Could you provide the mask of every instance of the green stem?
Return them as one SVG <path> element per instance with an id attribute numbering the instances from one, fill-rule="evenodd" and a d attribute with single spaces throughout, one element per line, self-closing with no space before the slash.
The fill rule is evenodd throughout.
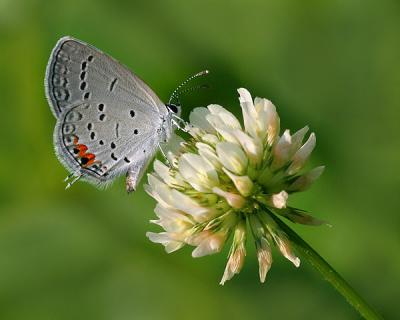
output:
<path id="1" fill-rule="evenodd" d="M 289 238 L 297 250 L 299 252 L 304 256 L 315 269 L 321 273 L 325 280 L 329 282 L 347 301 L 360 315 L 366 319 L 382 319 L 382 317 L 371 308 L 367 303 L 327 262 L 293 230 L 273 214 L 271 212 L 270 214 L 283 231 L 287 234 Z"/>

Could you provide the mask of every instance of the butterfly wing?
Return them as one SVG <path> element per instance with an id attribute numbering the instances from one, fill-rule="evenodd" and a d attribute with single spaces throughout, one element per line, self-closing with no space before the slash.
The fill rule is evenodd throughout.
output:
<path id="1" fill-rule="evenodd" d="M 154 155 L 163 136 L 162 122 L 157 120 L 153 115 L 136 109 L 133 118 L 131 114 L 132 106 L 123 107 L 116 101 L 117 106 L 95 102 L 78 104 L 64 111 L 58 118 L 54 134 L 54 141 L 56 153 L 59 159 L 70 172 L 76 176 L 82 176 L 82 179 L 98 186 L 104 186 L 116 177 L 131 170 L 136 175 L 133 186 L 135 187 L 148 164 Z"/>
<path id="2" fill-rule="evenodd" d="M 57 118 L 65 109 L 83 102 L 100 101 L 107 99 L 111 101 L 116 97 L 123 97 L 126 102 L 134 103 L 139 107 L 152 109 L 159 114 L 167 114 L 165 106 L 156 95 L 140 78 L 135 75 L 128 69 L 117 61 L 94 47 L 79 40 L 68 37 L 63 37 L 57 43 L 52 52 L 47 66 L 45 80 L 45 87 L 46 95 L 53 113 Z"/>
<path id="3" fill-rule="evenodd" d="M 47 67 L 45 83 L 46 93 L 52 111 L 57 118 L 57 123 L 54 134 L 55 149 L 59 159 L 70 172 L 76 176 L 82 176 L 82 179 L 99 186 L 105 185 L 119 175 L 129 171 L 132 179 L 131 188 L 135 187 L 149 161 L 154 155 L 160 142 L 166 140 L 171 129 L 167 108 L 150 88 L 140 79 L 117 61 L 93 47 L 78 40 L 65 37 L 58 41 L 52 53 Z"/>

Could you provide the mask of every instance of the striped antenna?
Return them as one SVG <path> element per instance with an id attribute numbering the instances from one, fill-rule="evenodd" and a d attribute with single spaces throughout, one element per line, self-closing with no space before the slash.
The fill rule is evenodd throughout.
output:
<path id="1" fill-rule="evenodd" d="M 169 98 L 168 104 L 171 104 L 174 98 L 179 104 L 179 94 L 182 93 L 178 91 L 182 88 L 189 82 L 196 78 L 209 74 L 209 72 L 208 70 L 204 70 L 202 71 L 197 73 L 191 76 L 184 81 L 175 89 L 171 95 L 170 100 Z M 184 91 L 185 92 L 188 90 Z"/>
<path id="2" fill-rule="evenodd" d="M 200 84 L 202 85 L 191 86 L 193 87 L 186 88 L 183 90 L 179 92 L 180 95 L 190 92 L 196 91 L 202 89 L 207 89 L 211 87 L 207 84 Z"/>

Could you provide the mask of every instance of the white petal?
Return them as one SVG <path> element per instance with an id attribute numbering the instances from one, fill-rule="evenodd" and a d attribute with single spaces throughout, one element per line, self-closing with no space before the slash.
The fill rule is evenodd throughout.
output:
<path id="1" fill-rule="evenodd" d="M 273 161 L 271 165 L 272 169 L 279 169 L 289 161 L 290 157 L 291 146 L 292 142 L 290 132 L 289 130 L 285 130 L 284 134 L 282 135 L 275 146 L 273 150 Z"/>
<path id="2" fill-rule="evenodd" d="M 175 210 L 169 209 L 163 207 L 158 204 L 155 210 L 157 215 L 160 219 L 156 221 L 151 221 L 161 226 L 168 232 L 182 233 L 191 228 L 193 225 L 192 221 L 189 218 Z"/>
<path id="3" fill-rule="evenodd" d="M 276 208 L 281 209 L 286 207 L 286 205 L 288 197 L 288 193 L 285 191 L 281 191 L 280 193 L 271 195 L 271 199 L 272 205 Z"/>
<path id="4" fill-rule="evenodd" d="M 184 246 L 184 242 L 171 239 L 169 234 L 164 232 L 160 233 L 147 232 L 146 235 L 149 239 L 151 241 L 155 243 L 159 243 L 163 245 L 164 246 L 167 253 L 170 253 L 179 249 L 183 246 Z"/>
<path id="5" fill-rule="evenodd" d="M 215 152 L 215 151 L 212 147 L 205 143 L 199 142 L 197 142 L 196 145 L 197 148 L 201 157 L 207 161 L 209 161 L 217 170 L 221 168 L 222 165 L 221 164 L 218 157 Z"/>
<path id="6" fill-rule="evenodd" d="M 155 243 L 159 243 L 164 244 L 169 242 L 172 240 L 166 232 L 157 233 L 151 232 L 147 232 L 146 235 L 149 239 L 151 241 Z"/>
<path id="7" fill-rule="evenodd" d="M 251 95 L 248 90 L 247 90 L 243 88 L 239 88 L 238 91 L 239 95 L 239 100 L 241 105 L 244 121 L 245 131 L 251 135 L 253 137 L 257 137 L 257 133 L 256 131 L 257 125 L 256 126 L 257 117 L 257 113 L 255 109 Z"/>
<path id="8" fill-rule="evenodd" d="M 313 169 L 301 176 L 292 183 L 287 189 L 288 191 L 295 192 L 303 191 L 309 188 L 319 177 L 323 172 L 325 168 L 325 166 L 320 166 Z"/>
<path id="9" fill-rule="evenodd" d="M 204 133 L 206 131 L 204 131 L 198 127 L 194 126 L 191 124 L 190 123 L 187 127 L 187 132 L 193 137 L 197 139 L 201 137 Z"/>
<path id="10" fill-rule="evenodd" d="M 237 129 L 241 129 L 241 127 L 240 123 L 236 117 L 230 112 L 221 106 L 214 104 L 213 105 L 209 105 L 208 108 L 211 113 L 212 114 L 218 116 L 221 120 L 223 124 L 229 128 Z"/>
<path id="11" fill-rule="evenodd" d="M 315 146 L 316 142 L 315 134 L 313 133 L 312 132 L 309 138 L 306 142 L 295 154 L 292 159 L 292 162 L 290 166 L 287 171 L 289 175 L 292 175 L 298 172 L 304 165 L 308 159 Z"/>
<path id="12" fill-rule="evenodd" d="M 298 150 L 301 146 L 303 140 L 306 133 L 308 132 L 309 128 L 310 127 L 306 126 L 304 127 L 293 134 L 291 138 L 292 138 L 292 150 L 293 154 L 298 151 Z"/>
<path id="13" fill-rule="evenodd" d="M 192 182 L 193 183 L 192 179 L 198 180 L 197 177 L 198 173 L 197 171 L 184 156 L 182 156 L 179 158 L 178 165 L 179 171 L 182 176 L 190 183 Z"/>
<path id="14" fill-rule="evenodd" d="M 280 120 L 275 107 L 272 102 L 266 99 L 262 98 L 255 98 L 255 108 L 258 115 L 257 118 L 258 132 L 258 136 L 263 140 L 267 137 L 267 142 L 269 145 L 273 145 L 278 136 L 280 128 Z"/>
<path id="15" fill-rule="evenodd" d="M 206 116 L 210 114 L 210 111 L 206 108 L 202 107 L 198 107 L 198 108 L 193 109 L 189 116 L 189 120 L 192 125 L 201 129 L 209 133 L 214 133 L 215 131 L 211 124 L 206 120 Z"/>
<path id="16" fill-rule="evenodd" d="M 208 190 L 219 183 L 218 175 L 211 163 L 203 159 L 200 155 L 189 153 L 185 153 L 180 157 L 178 166 L 180 172 L 185 179 L 198 191 L 203 192 Z"/>
<path id="17" fill-rule="evenodd" d="M 154 170 L 158 175 L 169 187 L 178 186 L 184 187 L 188 185 L 181 179 L 180 175 L 175 172 L 173 173 L 171 172 L 169 167 L 160 161 L 156 159 L 154 162 Z"/>
<path id="18" fill-rule="evenodd" d="M 236 144 L 240 144 L 239 143 L 235 136 L 233 132 L 233 129 L 230 129 L 226 127 L 227 128 L 216 128 L 217 131 L 222 137 L 226 142 L 231 142 Z M 241 130 L 237 129 L 235 130 L 239 130 L 239 131 Z"/>
<path id="19" fill-rule="evenodd" d="M 247 169 L 248 160 L 245 154 L 241 148 L 237 145 L 233 143 L 227 142 L 221 142 L 216 145 L 216 149 L 219 159 L 223 166 L 232 172 L 239 175 L 244 174 Z"/>
<path id="20" fill-rule="evenodd" d="M 257 136 L 261 138 L 263 142 L 267 135 L 267 131 L 268 119 L 269 114 L 268 111 L 269 105 L 273 105 L 266 99 L 256 97 L 254 100 L 255 109 L 257 114 L 256 122 L 257 124 L 256 132 L 257 130 Z"/>
<path id="21" fill-rule="evenodd" d="M 162 206 L 159 204 L 157 204 L 154 210 L 157 216 L 157 217 L 161 218 L 176 219 L 181 219 L 188 222 L 192 222 L 191 221 L 188 217 L 176 210 L 171 208 L 166 208 Z"/>
<path id="22" fill-rule="evenodd" d="M 259 264 L 259 274 L 260 280 L 263 284 L 265 281 L 267 272 L 268 272 L 271 267 L 272 263 L 272 252 L 267 240 L 263 237 L 262 237 L 258 245 L 257 246 L 257 257 Z"/>
<path id="23" fill-rule="evenodd" d="M 152 174 L 148 174 L 148 181 L 149 185 L 153 191 L 154 190 L 159 186 L 162 186 L 166 184 L 162 182 L 162 181 L 153 175 Z"/>
<path id="24" fill-rule="evenodd" d="M 164 180 L 169 178 L 169 167 L 167 166 L 163 163 L 157 159 L 155 159 L 153 167 L 154 167 L 154 171 Z"/>
<path id="25" fill-rule="evenodd" d="M 252 138 L 241 130 L 234 130 L 232 133 L 239 142 L 242 147 L 246 153 L 246 154 L 250 161 L 253 166 L 257 166 L 261 161 L 263 156 L 263 147 L 261 142 L 260 139 L 256 138 Z"/>
<path id="26" fill-rule="evenodd" d="M 222 231 L 214 233 L 207 237 L 193 250 L 192 255 L 195 258 L 220 252 L 225 242 L 226 238 L 227 235 L 225 231 Z"/>
<path id="27" fill-rule="evenodd" d="M 220 141 L 216 135 L 212 134 L 206 134 L 201 137 L 204 142 L 209 143 L 209 144 L 215 146 L 219 141 L 220 143 Z"/>
<path id="28" fill-rule="evenodd" d="M 214 187 L 212 190 L 214 193 L 224 198 L 230 206 L 236 209 L 240 209 L 241 208 L 245 205 L 246 201 L 241 195 L 230 192 L 225 191 L 217 187 Z"/>
<path id="29" fill-rule="evenodd" d="M 259 262 L 259 271 L 260 281 L 263 282 L 265 281 L 266 275 L 271 266 L 272 262 L 272 255 L 270 246 L 268 241 L 266 238 L 265 224 L 260 221 L 261 216 L 255 214 L 251 214 L 248 221 L 253 234 L 256 246 L 258 262 Z"/>
<path id="30" fill-rule="evenodd" d="M 283 232 L 279 232 L 277 233 L 273 233 L 273 236 L 276 243 L 279 249 L 283 256 L 287 258 L 290 261 L 297 267 L 301 266 L 300 265 L 300 260 L 293 252 L 291 248 L 290 242 L 287 237 Z"/>
<path id="31" fill-rule="evenodd" d="M 165 245 L 165 250 L 167 253 L 171 253 L 178 250 L 184 246 L 186 244 L 183 242 L 177 241 L 173 241 L 168 243 Z"/>
<path id="32" fill-rule="evenodd" d="M 206 117 L 206 119 L 210 124 L 213 127 L 214 131 L 217 131 L 217 128 L 225 128 L 226 126 L 219 116 L 209 113 Z"/>
<path id="33" fill-rule="evenodd" d="M 149 174 L 148 175 L 148 185 L 145 185 L 145 191 L 151 196 L 158 202 L 165 207 L 169 207 L 171 206 L 170 193 L 170 188 L 160 180 L 153 175 Z"/>
<path id="34" fill-rule="evenodd" d="M 172 190 L 171 193 L 171 202 L 175 208 L 193 216 L 195 220 L 200 221 L 204 219 L 209 213 L 210 215 L 210 210 L 199 205 L 196 201 L 192 199 L 188 196 L 176 190 Z"/>
<path id="35" fill-rule="evenodd" d="M 223 286 L 226 281 L 231 279 L 234 275 L 239 273 L 242 268 L 245 259 L 246 253 L 245 245 L 246 235 L 246 225 L 245 220 L 241 220 L 236 227 L 234 233 L 233 242 L 231 248 L 230 253 L 227 264 L 225 269 L 224 274 L 220 282 Z"/>
<path id="36" fill-rule="evenodd" d="M 157 224 L 162 227 L 165 231 L 175 233 L 184 233 L 192 227 L 194 227 L 192 223 L 185 222 L 184 220 L 176 219 L 170 219 L 164 218 L 156 221 L 153 220 L 152 222 Z"/>
<path id="37" fill-rule="evenodd" d="M 188 196 L 180 192 L 175 189 L 170 188 L 155 177 L 150 174 L 148 180 L 150 184 L 147 188 L 147 185 L 145 189 L 153 198 L 155 198 L 160 205 L 166 208 L 170 208 L 180 210 L 187 214 L 191 215 L 198 221 L 202 220 L 210 213 L 210 209 L 200 206 L 196 201 L 192 199 Z"/>
<path id="38" fill-rule="evenodd" d="M 195 233 L 190 236 L 185 240 L 187 244 L 191 245 L 192 246 L 197 246 L 204 240 L 209 237 L 213 234 L 213 232 L 209 230 L 204 230 L 197 233 Z"/>
<path id="39" fill-rule="evenodd" d="M 262 214 L 258 216 L 263 222 L 264 226 L 268 229 L 268 233 L 272 236 L 275 243 L 278 247 L 281 253 L 297 267 L 299 267 L 300 263 L 300 258 L 296 257 L 292 250 L 290 242 L 285 232 L 282 231 L 274 220 L 267 214 Z"/>
<path id="40" fill-rule="evenodd" d="M 237 143 L 237 141 L 233 135 L 231 134 L 232 129 L 230 125 L 234 126 L 236 124 L 230 124 L 225 121 L 229 121 L 228 120 L 224 120 L 219 114 L 208 114 L 206 118 L 207 120 L 215 129 L 226 141 L 231 142 Z"/>
<path id="41" fill-rule="evenodd" d="M 249 177 L 247 176 L 238 176 L 233 174 L 229 171 L 223 167 L 223 171 L 227 174 L 234 184 L 236 188 L 242 196 L 246 197 L 250 195 L 253 189 L 253 183 Z"/>

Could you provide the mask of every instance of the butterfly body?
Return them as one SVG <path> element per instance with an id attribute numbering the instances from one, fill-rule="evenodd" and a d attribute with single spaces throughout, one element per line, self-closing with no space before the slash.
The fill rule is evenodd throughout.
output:
<path id="1" fill-rule="evenodd" d="M 57 156 L 71 174 L 98 186 L 104 186 L 121 174 L 127 174 L 127 190 L 131 191 L 135 189 L 148 164 L 157 152 L 160 143 L 168 141 L 173 131 L 172 112 L 142 80 L 114 59 L 88 44 L 70 37 L 64 37 L 59 40 L 52 52 L 47 68 L 45 82 L 46 95 L 51 109 L 57 120 L 54 135 L 54 143 Z"/>

